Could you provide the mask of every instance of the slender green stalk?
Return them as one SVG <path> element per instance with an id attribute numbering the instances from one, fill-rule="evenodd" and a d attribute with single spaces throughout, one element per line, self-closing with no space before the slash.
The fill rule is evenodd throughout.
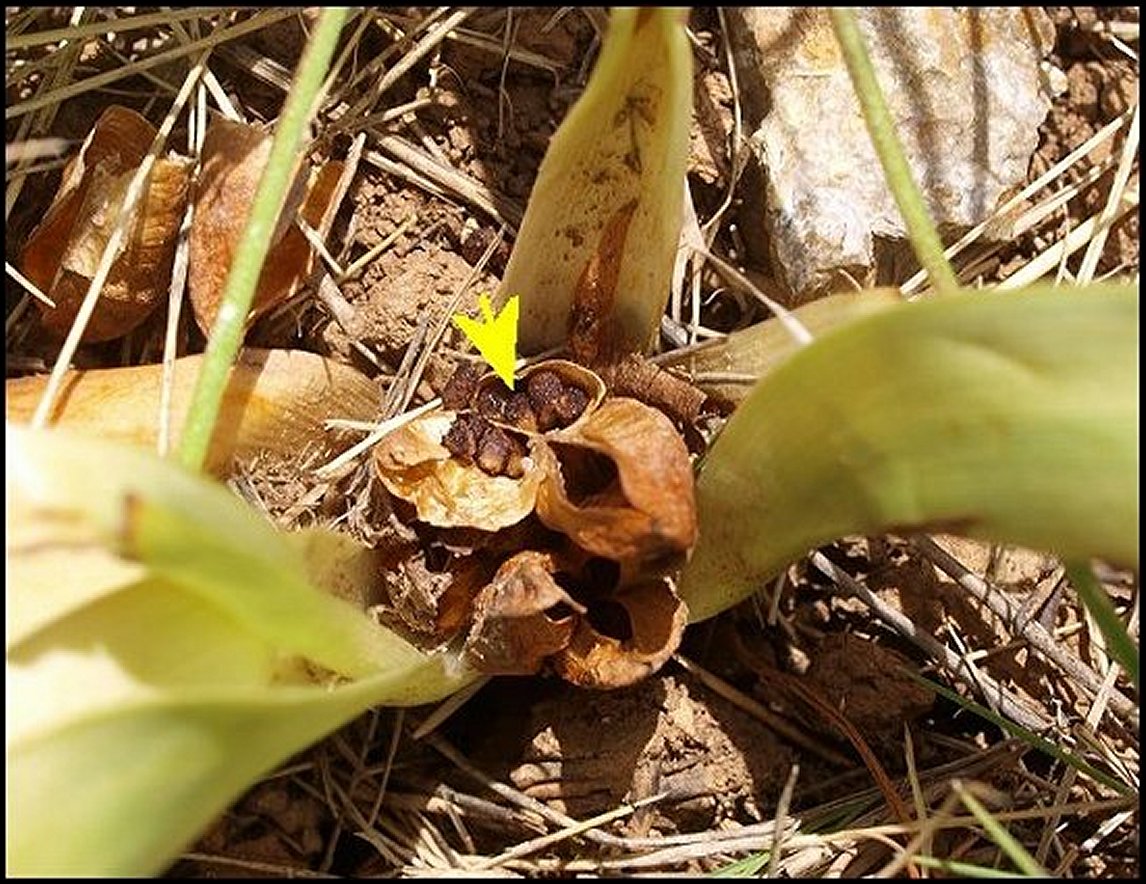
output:
<path id="1" fill-rule="evenodd" d="M 901 213 L 917 256 L 939 294 L 949 294 L 958 290 L 958 282 L 944 254 L 944 248 L 913 177 L 857 23 L 854 11 L 846 8 L 832 8 L 830 12 L 834 29 L 860 104 L 863 115 L 887 181 Z"/>
<path id="2" fill-rule="evenodd" d="M 1067 575 L 1080 598 L 1098 625 L 1106 641 L 1107 651 L 1127 672 L 1136 690 L 1139 686 L 1139 653 L 1125 626 L 1118 616 L 1108 595 L 1098 581 L 1089 565 L 1084 562 L 1065 562 Z"/>
<path id="3" fill-rule="evenodd" d="M 268 162 L 258 187 L 249 217 L 228 275 L 218 316 L 209 338 L 204 361 L 188 413 L 179 451 L 179 459 L 184 465 L 197 470 L 203 465 L 219 410 L 230 368 L 242 343 L 247 318 L 264 261 L 269 250 L 271 237 L 298 164 L 298 153 L 347 13 L 347 8 L 329 8 L 323 10 L 305 51 L 276 129 Z"/>
<path id="4" fill-rule="evenodd" d="M 960 798 L 968 809 L 982 825 L 988 835 L 1007 855 L 1023 874 L 1033 877 L 1043 878 L 1049 875 L 1022 845 L 990 813 L 961 782 L 955 781 L 953 785 Z"/>

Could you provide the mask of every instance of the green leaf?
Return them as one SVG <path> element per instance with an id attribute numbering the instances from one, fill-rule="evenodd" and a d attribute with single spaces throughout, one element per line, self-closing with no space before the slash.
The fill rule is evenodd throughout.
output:
<path id="1" fill-rule="evenodd" d="M 814 547 L 847 534 L 909 530 L 939 530 L 1052 551 L 1065 558 L 1099 557 L 1126 566 L 1137 566 L 1138 301 L 1132 286 L 1093 286 L 1084 291 L 1043 288 L 1015 294 L 970 293 L 886 309 L 825 334 L 772 371 L 753 390 L 727 424 L 704 462 L 697 484 L 700 537 L 680 587 L 696 621 L 731 606 Z"/>
<path id="2" fill-rule="evenodd" d="M 9 630 L 6 661 L 9 830 L 9 873 L 25 875 L 156 875 L 256 778 L 374 704 L 424 704 L 450 694 L 476 677 L 450 655 L 422 653 L 372 621 L 351 599 L 364 597 L 373 574 L 368 553 L 348 540 L 313 530 L 296 538 L 282 535 L 224 488 L 141 450 L 52 430 L 29 430 L 6 427 L 9 601 L 20 614 L 18 628 Z M 315 587 L 339 582 L 337 596 Z M 57 585 L 44 592 L 54 565 Z"/>
<path id="3" fill-rule="evenodd" d="M 550 141 L 497 296 L 500 304 L 513 295 L 521 298 L 520 348 L 526 354 L 565 345 L 576 288 L 594 254 L 615 249 L 620 257 L 606 272 L 592 318 L 608 325 L 612 345 L 622 352 L 644 351 L 656 333 L 668 294 L 681 223 L 692 95 L 692 57 L 685 29 L 687 8 L 614 8 L 595 68 L 585 90 Z M 620 243 L 602 242 L 610 231 L 624 240 Z M 629 213 L 626 224 L 610 224 Z"/>
<path id="4" fill-rule="evenodd" d="M 739 379 L 727 380 L 728 375 L 759 380 L 801 348 L 805 343 L 796 339 L 780 318 L 773 317 L 701 344 L 669 352 L 658 360 L 661 367 L 682 369 L 706 392 L 734 403 L 742 402 L 752 386 Z M 789 311 L 790 316 L 815 338 L 831 329 L 883 309 L 902 303 L 902 298 L 895 289 L 875 289 L 851 294 L 833 294 L 801 305 Z"/>

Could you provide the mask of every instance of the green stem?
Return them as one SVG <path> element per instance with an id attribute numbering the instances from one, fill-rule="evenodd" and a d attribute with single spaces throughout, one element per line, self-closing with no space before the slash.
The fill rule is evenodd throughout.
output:
<path id="1" fill-rule="evenodd" d="M 942 242 L 933 224 L 912 174 L 869 56 L 853 10 L 844 8 L 833 8 L 830 12 L 834 29 L 858 98 L 864 118 L 889 186 L 905 223 L 907 232 L 917 256 L 939 294 L 954 293 L 958 288 L 958 282 L 945 256 Z"/>
<path id="2" fill-rule="evenodd" d="M 347 13 L 347 8 L 329 8 L 323 10 L 301 59 L 294 82 L 277 125 L 268 162 L 261 179 L 225 285 L 221 306 L 206 347 L 205 356 L 188 412 L 179 450 L 179 460 L 194 471 L 201 469 L 206 457 L 231 367 L 241 345 L 261 270 L 270 247 L 270 241 L 297 165 L 298 153 Z"/>

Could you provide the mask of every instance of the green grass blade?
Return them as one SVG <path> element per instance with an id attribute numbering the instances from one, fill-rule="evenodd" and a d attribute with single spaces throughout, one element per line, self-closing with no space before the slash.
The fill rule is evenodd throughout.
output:
<path id="1" fill-rule="evenodd" d="M 713 871 L 708 874 L 709 877 L 751 877 L 756 876 L 767 867 L 770 856 L 770 852 L 762 852 L 750 855 Z"/>
<path id="2" fill-rule="evenodd" d="M 914 180 L 893 120 L 889 111 L 857 23 L 854 10 L 846 8 L 832 8 L 830 12 L 832 23 L 870 135 L 886 179 L 902 215 L 909 238 L 921 263 L 939 293 L 952 294 L 958 291 L 958 282 L 944 253 L 943 245 L 928 212 L 921 193 Z"/>
<path id="3" fill-rule="evenodd" d="M 323 8 L 300 62 L 297 74 L 276 127 L 270 154 L 254 198 L 249 218 L 235 252 L 232 266 L 227 278 L 217 319 L 209 337 L 203 364 L 188 413 L 178 453 L 182 464 L 200 470 L 206 457 L 228 379 L 228 373 L 241 345 L 258 281 L 286 195 L 298 167 L 299 151 L 347 12 L 345 8 Z"/>
<path id="4" fill-rule="evenodd" d="M 612 285 L 606 284 L 594 309 L 610 330 L 613 346 L 624 352 L 643 351 L 654 338 L 668 295 L 681 224 L 692 95 L 692 55 L 685 30 L 686 8 L 612 8 L 608 31 L 588 85 L 549 143 L 498 294 L 499 303 L 520 295 L 520 348 L 525 355 L 565 344 L 574 293 L 611 220 L 632 207 Z"/>
<path id="5" fill-rule="evenodd" d="M 998 727 L 1010 736 L 1020 740 L 1040 752 L 1076 770 L 1080 773 L 1124 795 L 1136 794 L 1135 790 L 1108 774 L 1100 770 L 1073 753 L 983 706 L 958 694 L 954 691 L 907 669 L 902 669 L 906 675 L 966 710 Z"/>
<path id="6" fill-rule="evenodd" d="M 1048 873 L 1020 843 L 989 812 L 961 782 L 954 782 L 954 787 L 967 808 L 983 827 L 989 837 L 1007 855 L 1022 874 L 1032 877 L 1043 878 L 1049 877 Z"/>
<path id="7" fill-rule="evenodd" d="M 1108 652 L 1128 674 L 1137 691 L 1139 684 L 1139 651 L 1125 625 L 1118 616 L 1110 599 L 1088 563 L 1066 563 L 1067 575 L 1079 596 L 1097 623 L 1106 641 Z"/>
<path id="8" fill-rule="evenodd" d="M 1137 563 L 1138 300 L 1133 286 L 1095 286 L 1085 291 L 1044 288 L 1014 295 L 977 293 L 889 308 L 830 332 L 792 356 L 761 381 L 733 415 L 705 459 L 696 485 L 700 539 L 682 576 L 681 590 L 696 621 L 735 604 L 812 548 L 847 534 L 909 530 L 939 530 L 1052 551 L 1067 559 L 1096 557 L 1133 568 Z"/>
<path id="9" fill-rule="evenodd" d="M 953 860 L 942 859 L 924 855 L 915 855 L 911 861 L 917 865 L 946 872 L 953 877 L 984 878 L 994 879 L 999 878 L 1013 879 L 1016 874 L 1012 871 L 996 869 Z"/>

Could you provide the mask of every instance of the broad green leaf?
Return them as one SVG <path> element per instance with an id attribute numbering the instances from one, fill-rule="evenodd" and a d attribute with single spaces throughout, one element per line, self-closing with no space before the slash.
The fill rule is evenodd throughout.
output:
<path id="1" fill-rule="evenodd" d="M 475 678 L 450 655 L 426 655 L 372 621 L 352 600 L 365 597 L 372 558 L 348 540 L 312 533 L 285 537 L 225 489 L 144 451 L 54 430 L 36 431 L 6 426 L 9 604 L 19 614 L 17 629 L 9 629 L 6 662 L 6 749 L 9 779 L 8 872 L 22 875 L 157 874 L 256 778 L 374 704 L 408 705 L 442 698 Z"/>
<path id="2" fill-rule="evenodd" d="M 608 325 L 613 346 L 625 352 L 644 351 L 655 335 L 668 293 L 681 223 L 692 93 L 692 59 L 685 28 L 687 8 L 613 8 L 598 60 L 585 90 L 550 141 L 498 294 L 499 303 L 520 295 L 520 348 L 526 354 L 565 345 L 575 291 L 593 256 L 609 252 L 591 319 Z"/>
<path id="3" fill-rule="evenodd" d="M 773 317 L 714 340 L 665 354 L 658 363 L 663 367 L 683 369 L 706 392 L 738 404 L 750 392 L 751 384 L 728 378 L 735 375 L 759 380 L 803 346 L 779 318 Z M 833 294 L 804 304 L 789 311 L 792 317 L 815 338 L 829 330 L 882 309 L 902 303 L 902 298 L 895 289 L 875 289 L 851 294 Z"/>
<path id="4" fill-rule="evenodd" d="M 741 600 L 811 548 L 847 534 L 907 530 L 937 530 L 1049 550 L 1065 558 L 1099 557 L 1126 566 L 1137 566 L 1138 302 L 1130 286 L 1095 286 L 1080 292 L 1043 287 L 1020 294 L 971 293 L 886 309 L 825 334 L 773 370 L 753 390 L 726 425 L 702 466 L 697 486 L 700 539 L 682 578 L 682 592 L 696 621 L 709 617 Z"/>

